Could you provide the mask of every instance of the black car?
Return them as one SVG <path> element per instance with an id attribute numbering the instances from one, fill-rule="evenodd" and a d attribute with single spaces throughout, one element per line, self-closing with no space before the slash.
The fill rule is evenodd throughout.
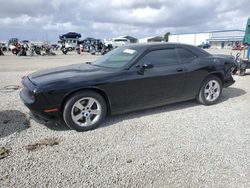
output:
<path id="1" fill-rule="evenodd" d="M 206 43 L 207 44 L 201 44 L 197 46 L 200 48 L 205 49 L 209 49 L 211 46 L 210 44 Z"/>
<path id="2" fill-rule="evenodd" d="M 81 38 L 81 34 L 74 32 L 69 32 L 69 33 L 61 35 L 59 37 L 60 40 L 63 40 L 67 38 L 72 38 L 76 39 Z"/>
<path id="3" fill-rule="evenodd" d="M 69 127 L 78 131 L 84 131 L 96 128 L 104 119 L 109 114 L 118 114 L 167 104 L 179 101 L 191 100 L 196 98 L 199 102 L 205 105 L 215 104 L 221 95 L 222 88 L 232 85 L 234 81 L 231 75 L 232 67 L 234 67 L 234 59 L 229 56 L 214 56 L 197 47 L 183 44 L 165 43 L 155 43 L 151 44 L 139 44 L 120 47 L 113 50 L 92 63 L 85 63 L 72 65 L 36 72 L 25 77 L 22 81 L 23 87 L 20 96 L 26 106 L 31 110 L 33 115 L 38 119 L 47 121 L 56 120 L 63 120 Z"/>

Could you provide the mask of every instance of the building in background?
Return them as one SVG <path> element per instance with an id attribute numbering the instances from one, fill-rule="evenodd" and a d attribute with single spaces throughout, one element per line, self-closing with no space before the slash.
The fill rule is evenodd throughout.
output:
<path id="1" fill-rule="evenodd" d="M 116 37 L 118 38 L 114 38 L 112 39 L 112 43 L 111 43 L 114 48 L 116 48 L 130 43 L 130 40 L 126 38 L 122 37 Z"/>
<path id="2" fill-rule="evenodd" d="M 163 42 L 164 40 L 165 39 L 161 36 L 152 36 L 150 37 L 139 39 L 139 43 L 143 43 L 154 42 Z"/>
<path id="3" fill-rule="evenodd" d="M 104 39 L 104 43 L 107 44 L 112 44 L 112 46 L 116 48 L 117 47 L 119 47 L 127 44 L 134 43 L 138 43 L 138 39 L 134 37 L 130 36 L 118 36 L 120 37 L 113 38 L 110 40 L 108 40 Z"/>
<path id="4" fill-rule="evenodd" d="M 0 43 L 4 43 L 7 44 L 9 42 L 6 40 L 0 40 Z"/>
<path id="5" fill-rule="evenodd" d="M 208 41 L 210 37 L 211 34 L 209 33 L 190 33 L 186 34 L 170 34 L 169 37 L 169 42 L 173 42 L 182 43 L 198 46 L 198 45 L 207 43 L 210 41 Z"/>
<path id="6" fill-rule="evenodd" d="M 221 31 L 201 32 L 197 33 L 179 34 L 171 34 L 169 37 L 169 42 L 173 42 L 189 44 L 197 46 L 199 45 L 206 44 L 210 44 L 212 49 L 213 48 L 218 48 L 222 49 L 225 48 L 231 48 L 236 45 L 241 44 L 244 36 L 244 31 L 242 30 L 221 30 Z"/>
<path id="7" fill-rule="evenodd" d="M 130 43 L 138 43 L 138 39 L 134 37 L 130 36 L 121 36 L 117 38 L 124 38 L 128 39 Z"/>

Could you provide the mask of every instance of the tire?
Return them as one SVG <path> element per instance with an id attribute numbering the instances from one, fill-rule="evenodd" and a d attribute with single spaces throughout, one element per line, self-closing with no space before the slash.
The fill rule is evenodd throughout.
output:
<path id="1" fill-rule="evenodd" d="M 220 97 L 222 92 L 222 83 L 221 79 L 216 76 L 211 76 L 213 75 L 209 76 L 204 80 L 202 85 L 196 98 L 198 102 L 204 105 L 212 105 L 216 103 Z"/>
<path id="2" fill-rule="evenodd" d="M 105 118 L 107 113 L 107 106 L 106 102 L 102 96 L 97 93 L 92 91 L 87 90 L 85 91 L 77 92 L 68 99 L 64 107 L 63 114 L 63 119 L 66 124 L 68 127 L 77 131 L 85 131 L 92 130 L 98 127 L 102 121 L 104 121 Z"/>

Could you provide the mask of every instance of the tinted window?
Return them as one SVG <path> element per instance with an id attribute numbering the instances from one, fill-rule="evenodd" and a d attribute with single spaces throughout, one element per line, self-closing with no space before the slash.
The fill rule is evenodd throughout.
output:
<path id="1" fill-rule="evenodd" d="M 191 52 L 185 49 L 181 48 L 177 48 L 176 50 L 177 50 L 179 56 L 182 61 L 185 60 L 190 60 L 196 57 L 196 55 L 195 55 Z"/>
<path id="2" fill-rule="evenodd" d="M 154 65 L 157 65 L 161 66 L 168 65 L 178 64 L 179 62 L 178 57 L 176 53 L 175 49 L 165 49 L 163 50 L 158 50 L 152 51 L 145 55 L 142 59 L 143 62 L 146 63 L 150 63 Z"/>

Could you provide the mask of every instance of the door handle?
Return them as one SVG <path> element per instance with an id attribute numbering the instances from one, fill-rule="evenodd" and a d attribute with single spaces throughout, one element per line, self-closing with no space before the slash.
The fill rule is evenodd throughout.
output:
<path id="1" fill-rule="evenodd" d="M 177 73 L 178 72 L 182 72 L 183 70 L 183 68 L 176 68 Z"/>

